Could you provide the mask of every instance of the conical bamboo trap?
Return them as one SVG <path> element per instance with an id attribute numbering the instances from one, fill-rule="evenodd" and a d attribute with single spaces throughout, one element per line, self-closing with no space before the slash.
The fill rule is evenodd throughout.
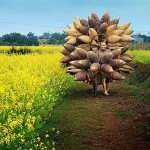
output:
<path id="1" fill-rule="evenodd" d="M 130 22 L 126 23 L 122 25 L 118 25 L 120 18 L 115 19 L 110 21 L 110 16 L 108 12 L 104 14 L 100 20 L 96 13 L 92 13 L 88 18 L 88 20 L 82 19 L 76 17 L 72 24 L 66 25 L 69 27 L 63 32 L 67 34 L 67 36 L 65 39 L 66 43 L 63 50 L 60 52 L 65 56 L 61 60 L 61 62 L 66 64 L 67 72 L 74 76 L 76 81 L 83 81 L 93 85 L 98 84 L 97 77 L 101 71 L 105 75 L 113 80 L 125 80 L 125 77 L 121 73 L 121 72 L 129 74 L 133 69 L 127 63 L 133 60 L 129 54 L 125 54 L 129 47 L 130 42 L 135 40 L 130 36 L 133 32 L 133 30 L 129 28 Z"/>

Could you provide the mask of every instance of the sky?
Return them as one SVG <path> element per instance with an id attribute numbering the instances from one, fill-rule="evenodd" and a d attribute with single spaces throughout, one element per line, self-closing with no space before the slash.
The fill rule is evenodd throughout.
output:
<path id="1" fill-rule="evenodd" d="M 0 0 L 0 36 L 7 33 L 18 32 L 22 34 L 27 34 L 28 32 L 32 32 L 36 35 L 40 35 L 44 32 L 48 32 L 52 33 L 57 32 L 63 32 L 67 25 L 73 22 L 75 16 L 82 18 L 87 19 L 91 12 L 93 11 L 97 13 L 100 18 L 107 10 L 110 14 L 112 19 L 120 17 L 120 25 L 127 22 L 131 22 L 131 28 L 135 30 L 135 33 L 148 34 L 148 30 L 150 34 L 150 16 L 149 18 L 150 10 L 150 0 Z"/>

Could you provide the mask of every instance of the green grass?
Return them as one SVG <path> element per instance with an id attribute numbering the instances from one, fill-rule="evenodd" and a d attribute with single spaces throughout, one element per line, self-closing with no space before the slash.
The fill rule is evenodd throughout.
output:
<path id="1" fill-rule="evenodd" d="M 72 95 L 60 103 L 55 107 L 53 111 L 50 119 L 45 125 L 42 129 L 41 133 L 45 133 L 45 132 L 55 126 L 55 135 L 53 132 L 51 140 L 56 142 L 56 146 L 55 146 L 57 150 L 68 150 L 93 149 L 93 141 L 91 141 L 91 137 L 99 137 L 102 131 L 105 126 L 104 119 L 105 121 L 103 114 L 114 114 L 117 120 L 123 122 L 130 118 L 130 119 L 137 115 L 137 112 L 133 111 L 129 108 L 125 109 L 117 108 L 118 106 L 125 107 L 126 105 L 122 104 L 127 100 L 123 100 L 121 104 L 117 100 L 117 96 L 115 91 L 110 92 L 110 97 L 105 97 L 101 95 L 97 97 L 93 97 L 92 94 L 87 93 L 89 86 L 85 86 L 84 84 L 80 84 L 75 87 L 79 90 L 74 89 Z M 122 84 L 113 84 L 113 90 L 120 91 L 128 91 L 127 99 L 134 101 L 143 101 L 143 98 L 140 93 L 140 89 L 139 89 L 132 85 L 129 85 L 123 82 Z M 138 135 L 142 134 L 143 138 L 147 138 L 149 134 L 148 130 L 150 125 L 144 122 L 141 126 L 137 125 L 134 129 L 134 125 L 124 126 L 118 128 L 118 132 L 122 134 L 128 134 L 128 132 Z M 57 132 L 58 131 L 61 133 L 57 134 Z"/>
<path id="2" fill-rule="evenodd" d="M 133 61 L 129 64 L 135 69 L 131 74 L 127 76 L 127 84 L 132 85 L 134 90 L 137 95 L 140 95 L 140 99 L 141 99 L 147 102 L 150 102 L 149 96 L 150 96 L 150 65 L 150 51 L 146 50 L 131 50 L 127 52 L 127 53 L 133 56 Z M 140 89 L 140 93 L 136 93 L 137 89 Z"/>
<path id="3" fill-rule="evenodd" d="M 48 132 L 50 135 L 49 141 L 55 141 L 57 150 L 69 150 L 92 149 L 92 142 L 90 137 L 97 136 L 100 132 L 104 126 L 101 126 L 102 118 L 97 119 L 99 114 L 103 113 L 104 109 L 106 110 L 110 107 L 117 105 L 117 103 L 113 101 L 109 103 L 106 102 L 102 105 L 98 103 L 92 104 L 88 99 L 89 95 L 86 90 L 89 89 L 89 86 L 86 86 L 82 83 L 77 84 L 70 89 L 70 93 L 72 93 L 69 97 L 65 97 L 65 99 L 55 106 L 50 119 L 47 122 L 43 128 L 39 130 L 41 135 L 46 135 L 44 134 Z M 135 99 L 140 101 L 144 101 L 148 102 L 149 100 L 150 93 L 148 93 L 150 80 L 148 79 L 144 80 L 139 87 L 139 82 L 137 76 L 138 73 L 141 73 L 141 70 L 139 66 L 130 76 L 127 77 L 127 81 L 122 84 L 116 86 L 116 90 L 119 89 L 128 90 L 131 92 L 126 96 L 130 99 Z M 147 132 L 149 129 L 149 123 L 144 123 L 141 125 L 138 124 L 136 127 L 132 126 L 129 128 L 125 128 L 123 132 L 133 132 L 137 135 L 142 136 L 146 139 L 149 135 L 149 132 Z M 130 51 L 129 53 L 134 56 L 134 60 L 133 64 L 138 61 L 149 65 L 150 52 L 146 51 Z M 136 115 L 134 112 L 124 109 L 116 109 L 118 110 L 113 110 L 116 117 L 122 121 L 123 121 Z M 111 93 L 114 98 L 116 93 Z M 133 77 L 137 81 L 133 83 Z M 54 131 L 50 130 L 55 127 Z"/>
<path id="4" fill-rule="evenodd" d="M 134 114 L 130 111 L 126 110 L 117 110 L 115 113 L 117 117 L 123 119 L 127 119 L 127 118 L 132 116 Z"/>
<path id="5" fill-rule="evenodd" d="M 55 127 L 55 129 L 56 133 L 51 132 L 50 141 L 55 141 L 56 143 L 56 148 L 57 150 L 68 149 L 72 150 L 81 149 L 88 149 L 89 146 L 91 146 L 91 142 L 89 138 L 91 135 L 97 132 L 97 130 L 94 126 L 95 124 L 99 124 L 99 120 L 96 119 L 97 114 L 95 112 L 95 116 L 91 116 L 90 114 L 92 113 L 92 115 L 95 110 L 91 110 L 91 106 L 85 98 L 85 102 L 81 97 L 80 99 L 80 95 L 86 95 L 87 90 L 90 86 L 86 86 L 82 83 L 77 83 L 77 84 L 72 90 L 72 95 L 71 95 L 65 99 L 55 107 L 52 113 L 51 117 L 47 123 L 46 123 L 44 128 L 42 128 L 41 133 L 44 133 L 53 127 Z M 57 134 L 57 131 L 61 132 L 59 133 L 61 134 Z M 91 126 L 89 126 L 90 121 L 91 122 Z"/>

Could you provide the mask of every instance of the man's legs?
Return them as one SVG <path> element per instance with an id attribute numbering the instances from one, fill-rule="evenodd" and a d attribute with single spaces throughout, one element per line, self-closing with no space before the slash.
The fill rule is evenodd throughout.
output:
<path id="1" fill-rule="evenodd" d="M 106 90 L 108 93 L 110 86 L 110 82 L 106 82 Z"/>
<path id="2" fill-rule="evenodd" d="M 106 83 L 106 79 L 104 79 L 106 78 L 102 79 L 102 83 L 104 91 L 105 96 L 106 95 L 109 95 L 107 91 L 109 87 L 109 85 L 110 84 Z"/>

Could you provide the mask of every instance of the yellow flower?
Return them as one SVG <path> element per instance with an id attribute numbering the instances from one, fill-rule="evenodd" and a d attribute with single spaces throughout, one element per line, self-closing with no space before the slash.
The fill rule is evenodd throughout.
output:
<path id="1" fill-rule="evenodd" d="M 47 134 L 44 136 L 47 138 L 50 136 Z"/>
<path id="2" fill-rule="evenodd" d="M 36 149 L 39 145 L 37 144 L 35 145 Z"/>
<path id="3" fill-rule="evenodd" d="M 25 141 L 25 139 L 21 139 L 21 142 L 24 143 Z"/>
<path id="4" fill-rule="evenodd" d="M 42 139 L 39 137 L 37 137 L 37 140 L 40 141 Z"/>
<path id="5" fill-rule="evenodd" d="M 31 109 L 32 105 L 31 101 L 30 103 L 29 101 L 26 105 L 26 109 Z"/>
<path id="6" fill-rule="evenodd" d="M 41 142 L 40 142 L 40 147 L 45 143 Z"/>
<path id="7" fill-rule="evenodd" d="M 10 142 L 10 136 L 8 134 L 5 138 L 6 145 L 7 144 L 11 143 Z"/>
<path id="8" fill-rule="evenodd" d="M 61 132 L 57 130 L 57 134 L 59 134 Z"/>

